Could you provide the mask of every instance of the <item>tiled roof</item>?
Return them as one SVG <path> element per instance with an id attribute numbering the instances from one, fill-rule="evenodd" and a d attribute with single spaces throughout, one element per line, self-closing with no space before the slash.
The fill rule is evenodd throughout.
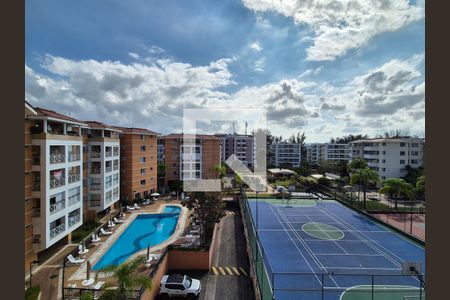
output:
<path id="1" fill-rule="evenodd" d="M 113 126 L 107 125 L 99 121 L 85 121 L 85 122 L 90 128 L 97 129 L 108 129 L 118 131 L 120 131 L 121 130 Z"/>
<path id="2" fill-rule="evenodd" d="M 160 134 L 150 130 L 144 128 L 126 127 L 116 126 L 112 126 L 114 127 L 119 130 L 120 130 L 124 133 L 138 134 L 155 135 L 160 135 Z"/>
<path id="3" fill-rule="evenodd" d="M 160 137 L 163 139 L 176 139 L 181 138 L 181 139 L 185 137 L 190 138 L 204 139 L 219 140 L 220 140 L 219 138 L 213 135 L 197 134 L 195 135 L 191 134 L 187 134 L 185 135 L 181 133 L 182 134 L 171 134 Z"/>
<path id="4" fill-rule="evenodd" d="M 67 121 L 79 123 L 83 123 L 84 122 L 71 117 L 58 113 L 52 110 L 48 110 L 43 108 L 36 107 L 35 110 L 37 111 L 38 115 L 54 118 Z"/>

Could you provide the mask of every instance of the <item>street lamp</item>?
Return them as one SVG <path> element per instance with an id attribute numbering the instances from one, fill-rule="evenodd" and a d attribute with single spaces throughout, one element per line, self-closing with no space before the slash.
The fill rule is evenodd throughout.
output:
<path id="1" fill-rule="evenodd" d="M 39 263 L 39 260 L 34 260 L 30 262 L 30 275 L 29 286 L 31 289 L 32 285 L 32 268 L 33 264 L 35 264 Z"/>

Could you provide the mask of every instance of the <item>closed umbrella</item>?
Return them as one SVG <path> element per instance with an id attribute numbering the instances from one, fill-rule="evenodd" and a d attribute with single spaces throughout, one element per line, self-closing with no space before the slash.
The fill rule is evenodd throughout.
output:
<path id="1" fill-rule="evenodd" d="M 86 275 L 86 280 L 88 281 L 90 278 L 91 264 L 89 260 L 87 260 L 87 264 Z"/>
<path id="2" fill-rule="evenodd" d="M 150 252 L 150 247 L 148 243 L 147 252 L 147 257 L 146 255 L 147 258 L 147 262 L 149 260 Z"/>
<path id="3" fill-rule="evenodd" d="M 160 196 L 160 194 L 155 192 L 156 193 L 152 193 L 150 196 L 156 197 Z"/>

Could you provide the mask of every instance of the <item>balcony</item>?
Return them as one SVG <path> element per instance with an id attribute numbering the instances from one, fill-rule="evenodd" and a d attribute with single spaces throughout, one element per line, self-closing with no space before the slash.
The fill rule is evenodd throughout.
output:
<path id="1" fill-rule="evenodd" d="M 39 166 L 40 164 L 40 154 L 33 154 L 32 157 L 32 165 L 34 165 Z"/>
<path id="2" fill-rule="evenodd" d="M 108 157 L 112 157 L 112 151 L 106 151 L 106 152 L 105 156 Z"/>
<path id="3" fill-rule="evenodd" d="M 65 200 L 61 200 L 63 201 L 59 201 L 53 204 L 50 204 L 49 209 L 50 215 L 51 215 L 65 209 Z"/>
<path id="4" fill-rule="evenodd" d="M 74 152 L 69 152 L 68 157 L 69 162 L 73 162 L 80 161 L 80 153 Z"/>
<path id="5" fill-rule="evenodd" d="M 35 218 L 40 218 L 41 216 L 41 208 L 39 207 L 36 207 L 32 208 L 32 217 Z"/>
<path id="6" fill-rule="evenodd" d="M 81 196 L 80 198 L 80 194 L 78 194 L 68 197 L 68 200 L 69 206 L 73 205 L 80 202 Z"/>
<path id="7" fill-rule="evenodd" d="M 64 233 L 65 229 L 65 223 L 63 223 L 59 225 L 50 230 L 50 239 L 52 239 L 63 233 Z"/>
<path id="8" fill-rule="evenodd" d="M 101 168 L 91 168 L 90 170 L 90 174 L 95 174 L 93 175 L 97 174 L 101 174 Z"/>
<path id="9" fill-rule="evenodd" d="M 101 156 L 101 152 L 93 151 L 91 151 L 89 157 L 92 158 L 100 158 Z"/>
<path id="10" fill-rule="evenodd" d="M 90 188 L 90 190 L 101 190 L 101 183 L 91 183 Z"/>
<path id="11" fill-rule="evenodd" d="M 89 200 L 89 207 L 100 207 L 101 205 L 101 200 Z"/>
<path id="12" fill-rule="evenodd" d="M 50 154 L 50 162 L 51 164 L 64 163 L 65 161 L 65 155 L 63 154 Z"/>
<path id="13" fill-rule="evenodd" d="M 63 178 L 51 177 L 50 180 L 50 188 L 52 189 L 60 187 L 65 185 L 65 179 Z"/>
<path id="14" fill-rule="evenodd" d="M 112 171 L 112 167 L 110 166 L 106 166 L 105 171 L 106 169 L 106 173 L 108 173 Z"/>
<path id="15" fill-rule="evenodd" d="M 69 172 L 68 179 L 69 184 L 72 183 L 74 183 L 79 182 L 81 177 L 80 174 L 70 173 Z"/>
<path id="16" fill-rule="evenodd" d="M 32 187 L 32 191 L 39 191 L 41 190 L 40 183 L 41 182 L 37 182 L 33 183 Z"/>
<path id="17" fill-rule="evenodd" d="M 79 212 L 76 214 L 71 215 L 69 214 L 68 220 L 68 224 L 69 228 L 76 224 L 80 222 L 81 218 L 81 216 Z"/>
<path id="18" fill-rule="evenodd" d="M 114 148 L 113 152 L 113 156 L 115 157 L 119 156 L 119 152 L 118 148 Z"/>

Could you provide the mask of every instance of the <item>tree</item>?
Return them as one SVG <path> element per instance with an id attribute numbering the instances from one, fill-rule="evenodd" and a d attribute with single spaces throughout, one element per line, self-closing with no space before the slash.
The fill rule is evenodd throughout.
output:
<path id="1" fill-rule="evenodd" d="M 165 177 L 165 173 L 166 165 L 164 164 L 158 164 L 157 167 L 157 174 L 158 178 L 163 177 Z"/>
<path id="2" fill-rule="evenodd" d="M 151 290 L 152 285 L 152 281 L 149 277 L 136 274 L 138 267 L 142 265 L 146 262 L 146 256 L 139 256 L 131 260 L 116 266 L 111 265 L 104 268 L 99 272 L 113 273 L 111 276 L 115 278 L 117 283 L 117 289 L 109 289 L 103 293 L 103 295 L 99 298 L 104 300 L 111 299 L 125 300 L 131 298 L 131 294 L 134 289 L 138 287 L 143 287 Z"/>
<path id="3" fill-rule="evenodd" d="M 380 193 L 387 194 L 395 200 L 395 210 L 397 210 L 398 199 L 403 195 L 404 196 L 409 199 L 413 196 L 414 193 L 412 185 L 408 183 L 404 180 L 400 178 L 391 178 L 387 179 L 382 182 L 382 186 L 379 191 Z"/>
<path id="4" fill-rule="evenodd" d="M 189 199 L 181 203 L 189 209 L 189 210 L 193 210 L 194 220 L 200 221 L 202 230 L 201 231 L 201 243 L 204 245 L 212 236 L 214 228 L 215 223 L 218 223 L 225 214 L 223 208 L 224 208 L 224 204 L 222 200 L 222 196 L 220 192 L 193 192 L 189 194 Z"/>
<path id="5" fill-rule="evenodd" d="M 172 190 L 170 191 L 181 192 L 183 189 L 183 182 L 180 180 L 172 180 L 168 182 L 169 189 Z"/>
<path id="6" fill-rule="evenodd" d="M 424 171 L 423 167 L 415 168 L 411 167 L 410 165 L 406 165 L 404 169 L 406 173 L 404 177 L 403 178 L 404 180 L 414 186 L 416 185 L 416 182 L 419 176 L 423 175 Z"/>
<path id="7" fill-rule="evenodd" d="M 363 207 L 365 210 L 366 206 L 366 196 L 367 190 L 370 184 L 378 182 L 379 178 L 378 173 L 371 169 L 367 167 L 358 169 L 351 175 L 350 182 L 351 185 L 358 185 L 359 189 L 363 192 Z"/>
<path id="8" fill-rule="evenodd" d="M 423 176 L 418 177 L 416 183 L 416 191 L 418 195 L 424 196 L 425 192 L 425 175 L 421 175 Z"/>
<path id="9" fill-rule="evenodd" d="M 217 174 L 219 178 L 223 178 L 226 174 L 226 168 L 224 163 L 220 164 L 215 164 L 213 167 L 214 170 Z"/>
<path id="10" fill-rule="evenodd" d="M 308 161 L 306 160 L 302 160 L 299 168 L 295 168 L 293 169 L 298 175 L 303 176 L 307 176 L 311 175 L 311 167 Z"/>
<path id="11" fill-rule="evenodd" d="M 343 144 L 347 144 L 353 141 L 364 139 L 368 139 L 368 135 L 360 135 L 362 134 L 354 135 L 351 134 L 343 137 L 338 137 L 334 139 L 332 137 L 331 141 L 335 141 L 330 143 Z"/>
<path id="12" fill-rule="evenodd" d="M 348 163 L 347 168 L 349 174 L 353 173 L 357 170 L 359 169 L 363 169 L 367 167 L 367 163 L 364 159 L 360 158 L 356 158 L 354 159 Z"/>

